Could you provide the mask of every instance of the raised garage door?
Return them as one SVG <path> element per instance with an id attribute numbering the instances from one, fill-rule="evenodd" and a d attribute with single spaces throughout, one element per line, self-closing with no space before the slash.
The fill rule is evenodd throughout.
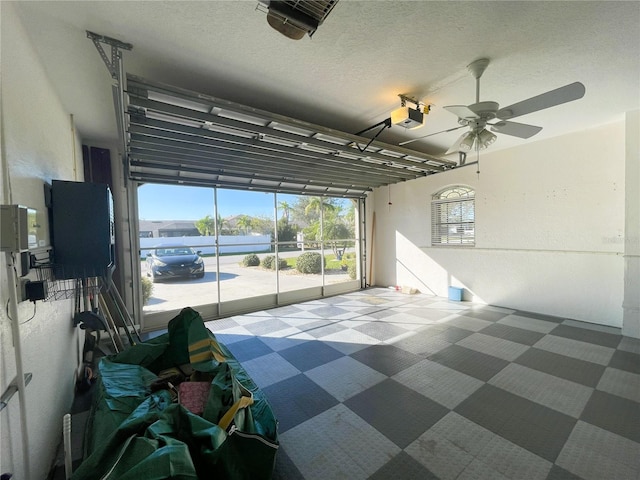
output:
<path id="1" fill-rule="evenodd" d="M 143 79 L 129 74 L 126 79 L 124 114 L 126 153 L 125 165 L 128 178 L 134 182 L 172 184 L 327 197 L 340 197 L 358 200 L 360 214 L 364 213 L 364 199 L 373 188 L 418 178 L 453 168 L 456 163 L 383 143 L 259 110 L 206 95 Z M 238 313 L 235 309 L 256 310 L 342 292 L 325 285 L 321 288 L 242 300 L 239 304 L 219 300 L 201 312 L 205 317 L 212 318 Z M 170 317 L 145 315 L 146 328 L 162 326 Z M 358 252 L 364 253 L 363 231 L 356 234 Z M 359 256 L 362 273 L 366 273 L 364 258 Z M 350 289 L 359 288 L 363 283 L 356 282 Z"/>
<path id="2" fill-rule="evenodd" d="M 136 181 L 255 190 L 259 191 L 352 198 L 363 198 L 373 188 L 426 176 L 457 166 L 454 162 L 374 141 L 365 149 L 369 139 L 296 120 L 205 95 L 150 81 L 128 74 L 127 79 L 127 162 L 129 178 Z"/>

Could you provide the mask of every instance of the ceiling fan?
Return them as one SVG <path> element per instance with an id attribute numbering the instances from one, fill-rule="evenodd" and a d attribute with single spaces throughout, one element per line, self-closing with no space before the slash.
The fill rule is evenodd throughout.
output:
<path id="1" fill-rule="evenodd" d="M 442 107 L 457 116 L 459 126 L 400 143 L 404 145 L 425 137 L 469 127 L 469 130 L 461 135 L 446 153 L 461 152 L 465 153 L 473 149 L 480 150 L 486 148 L 494 142 L 497 137 L 493 132 L 509 135 L 525 139 L 529 138 L 541 131 L 542 127 L 509 121 L 510 119 L 545 109 L 582 98 L 586 92 L 583 83 L 575 82 L 502 108 L 494 101 L 480 101 L 480 78 L 489 64 L 489 59 L 481 58 L 473 62 L 467 67 L 476 80 L 476 103 L 466 106 L 460 104 Z"/>

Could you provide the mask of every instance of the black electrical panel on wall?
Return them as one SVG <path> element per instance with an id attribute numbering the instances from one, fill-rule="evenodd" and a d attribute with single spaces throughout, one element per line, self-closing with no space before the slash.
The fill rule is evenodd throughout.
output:
<path id="1" fill-rule="evenodd" d="M 113 202 L 110 190 L 106 184 L 53 180 L 51 190 L 52 245 L 54 254 L 55 273 L 56 279 L 84 278 L 105 275 L 110 267 L 114 265 L 115 240 L 114 229 Z"/>

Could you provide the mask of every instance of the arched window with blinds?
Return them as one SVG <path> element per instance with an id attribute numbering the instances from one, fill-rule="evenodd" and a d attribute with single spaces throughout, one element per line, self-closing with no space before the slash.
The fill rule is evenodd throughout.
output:
<path id="1" fill-rule="evenodd" d="M 475 246 L 475 191 L 469 187 L 461 186 L 452 186 L 442 190 L 433 195 L 431 205 L 432 217 L 431 242 L 432 246 Z"/>

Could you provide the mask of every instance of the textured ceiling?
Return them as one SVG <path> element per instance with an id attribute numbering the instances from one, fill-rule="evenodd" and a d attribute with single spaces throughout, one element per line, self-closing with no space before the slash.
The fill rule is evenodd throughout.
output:
<path id="1" fill-rule="evenodd" d="M 505 106 L 577 80 L 587 87 L 584 99 L 518 118 L 520 122 L 543 126 L 543 131 L 529 141 L 501 135 L 491 149 L 506 148 L 618 120 L 625 112 L 640 108 L 640 2 L 550 2 L 362 1 L 341 0 L 311 39 L 290 40 L 269 27 L 257 1 L 92 2 L 18 2 L 14 4 L 31 40 L 66 108 L 73 114 L 79 131 L 88 141 L 106 141 L 117 138 L 111 94 L 111 79 L 92 42 L 86 38 L 86 29 L 133 45 L 133 50 L 123 53 L 126 72 L 353 134 L 384 119 L 400 104 L 397 94 L 406 94 L 433 106 L 424 127 L 411 131 L 395 126 L 381 134 L 379 140 L 392 144 L 456 126 L 456 117 L 441 108 L 446 105 L 474 103 L 476 83 L 465 67 L 480 56 L 492 60 L 481 81 L 480 100 L 494 100 Z M 433 136 L 411 144 L 411 148 L 440 157 L 459 135 L 459 131 Z"/>

